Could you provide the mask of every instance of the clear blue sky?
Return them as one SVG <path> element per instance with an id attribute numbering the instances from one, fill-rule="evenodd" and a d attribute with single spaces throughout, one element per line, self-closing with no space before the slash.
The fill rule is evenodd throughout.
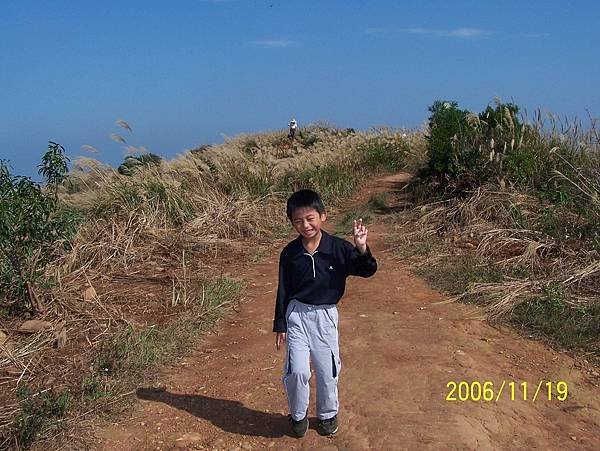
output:
<path id="1" fill-rule="evenodd" d="M 427 117 L 427 107 L 436 99 L 454 99 L 463 107 L 480 112 L 496 95 L 531 109 L 537 107 L 564 115 L 584 118 L 586 109 L 600 116 L 599 3 L 594 1 L 393 1 L 174 0 L 170 1 L 2 0 L 0 8 L 0 158 L 9 159 L 15 173 L 33 175 L 49 139 L 63 144 L 71 157 L 86 154 L 116 165 L 124 156 L 123 147 L 110 139 L 111 133 L 121 133 L 132 143 L 169 158 L 200 143 L 219 143 L 224 135 L 283 128 L 293 116 L 301 125 L 323 118 L 339 126 L 363 129 L 376 125 L 419 126 Z M 123 118 L 134 128 L 132 136 L 114 123 Z M 101 152 L 91 155 L 80 147 L 88 143 Z"/>

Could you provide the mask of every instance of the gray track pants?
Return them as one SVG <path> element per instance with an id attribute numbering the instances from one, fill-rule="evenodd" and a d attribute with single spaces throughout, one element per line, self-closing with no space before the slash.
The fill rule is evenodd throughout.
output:
<path id="1" fill-rule="evenodd" d="M 304 418 L 307 413 L 309 401 L 309 380 L 311 376 L 309 357 L 313 364 L 317 378 L 316 407 L 317 417 L 322 420 L 331 418 L 337 414 L 339 405 L 337 384 L 341 366 L 338 343 L 338 313 L 336 305 L 323 305 L 315 306 L 302 303 L 296 300 L 291 300 L 288 306 L 286 314 L 287 322 L 287 352 L 283 380 L 288 400 L 289 410 L 294 420 L 298 421 Z"/>

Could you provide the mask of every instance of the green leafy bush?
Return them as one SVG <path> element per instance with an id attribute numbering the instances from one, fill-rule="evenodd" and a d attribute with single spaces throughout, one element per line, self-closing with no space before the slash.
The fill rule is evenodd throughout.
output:
<path id="1" fill-rule="evenodd" d="M 480 162 L 480 155 L 473 151 L 468 144 L 471 128 L 467 120 L 468 110 L 459 110 L 457 102 L 437 100 L 429 109 L 431 115 L 429 119 L 430 133 L 428 137 L 428 148 L 429 160 L 427 169 L 430 175 L 436 177 L 439 182 L 444 184 L 449 180 L 455 180 L 466 171 L 477 167 Z"/>
<path id="2" fill-rule="evenodd" d="M 64 147 L 51 141 L 38 172 L 46 177 L 47 183 L 46 188 L 26 177 L 12 175 L 4 161 L 0 161 L 0 276 L 1 306 L 37 312 L 43 310 L 43 305 L 37 293 L 37 287 L 40 283 L 44 268 L 53 258 L 60 245 L 68 246 L 67 240 L 72 236 L 80 219 L 77 212 L 62 205 L 57 198 L 57 187 L 66 179 L 68 159 L 64 153 Z"/>
<path id="3" fill-rule="evenodd" d="M 587 152 L 555 131 L 554 124 L 552 133 L 544 133 L 542 121 L 539 117 L 534 125 L 523 124 L 518 116 L 519 107 L 512 103 L 502 103 L 497 100 L 495 107 L 489 106 L 478 115 L 459 108 L 457 102 L 437 100 L 429 109 L 428 165 L 419 172 L 422 180 L 435 182 L 440 191 L 445 192 L 450 188 L 457 189 L 473 188 L 491 181 L 533 191 L 554 203 L 584 206 L 597 190 L 594 173 L 590 171 L 598 157 L 596 153 Z M 582 191 L 579 186 L 582 182 L 587 187 Z"/>
<path id="4" fill-rule="evenodd" d="M 433 178 L 445 189 L 450 183 L 456 187 L 470 188 L 485 182 L 493 176 L 501 178 L 505 176 L 504 164 L 508 165 L 510 172 L 515 180 L 526 181 L 535 169 L 531 154 L 525 149 L 519 149 L 524 128 L 517 116 L 519 109 L 517 105 L 511 103 L 503 104 L 498 101 L 495 109 L 488 105 L 482 113 L 477 115 L 467 110 L 460 110 L 456 102 L 437 100 L 429 109 L 431 115 L 429 119 L 428 153 L 429 159 L 427 167 L 421 174 Z"/>
<path id="5" fill-rule="evenodd" d="M 134 174 L 137 170 L 154 166 L 158 166 L 162 162 L 162 158 L 156 154 L 150 153 L 142 154 L 138 156 L 127 156 L 122 163 L 117 169 L 120 174 L 130 176 Z"/>

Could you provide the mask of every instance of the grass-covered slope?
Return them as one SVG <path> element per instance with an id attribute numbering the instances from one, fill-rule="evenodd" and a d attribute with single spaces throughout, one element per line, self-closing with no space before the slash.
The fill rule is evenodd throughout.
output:
<path id="1" fill-rule="evenodd" d="M 296 141 L 288 141 L 284 132 L 240 136 L 215 147 L 202 146 L 169 161 L 158 158 L 129 158 L 127 167 L 114 169 L 91 159 L 76 159 L 69 174 L 60 154 L 53 154 L 61 177 L 43 187 L 4 172 L 3 197 L 20 206 L 21 216 L 14 215 L 14 209 L 2 210 L 4 243 L 29 243 L 13 249 L 19 256 L 18 272 L 6 253 L 2 254 L 1 340 L 0 363 L 2 390 L 0 394 L 0 447 L 26 447 L 36 440 L 52 437 L 55 441 L 77 424 L 79 418 L 116 408 L 139 385 L 157 379 L 161 365 L 188 351 L 190 344 L 236 301 L 244 281 L 222 272 L 256 259 L 262 246 L 286 232 L 285 200 L 292 191 L 305 186 L 320 191 L 331 210 L 340 206 L 346 196 L 369 176 L 405 167 L 411 141 L 393 129 L 359 133 L 317 125 L 303 130 Z M 36 330 L 26 333 L 19 332 L 25 321 L 33 318 Z M 23 229 L 27 212 L 37 218 Z M 39 239 L 33 243 L 30 239 L 32 229 Z"/>

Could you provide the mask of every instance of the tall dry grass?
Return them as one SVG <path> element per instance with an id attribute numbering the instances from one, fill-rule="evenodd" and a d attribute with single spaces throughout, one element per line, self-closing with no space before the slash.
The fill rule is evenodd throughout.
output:
<path id="1" fill-rule="evenodd" d="M 400 246 L 409 246 L 417 242 L 431 242 L 432 237 L 442 238 L 447 244 L 419 264 L 440 269 L 436 275 L 442 278 L 443 265 L 455 258 L 475 252 L 477 259 L 472 261 L 485 272 L 505 274 L 501 281 L 471 282 L 457 298 L 475 301 L 484 306 L 489 316 L 495 319 L 509 319 L 542 332 L 552 339 L 558 337 L 561 345 L 581 345 L 600 355 L 600 149 L 599 135 L 594 120 L 587 129 L 577 121 L 561 120 L 551 115 L 546 117 L 536 110 L 531 121 L 524 117 L 517 128 L 510 114 L 490 132 L 481 116 L 471 115 L 466 118 L 473 128 L 462 141 L 458 137 L 455 142 L 470 146 L 477 142 L 482 155 L 490 154 L 483 166 L 476 169 L 482 175 L 474 177 L 468 166 L 460 167 L 454 184 L 441 185 L 438 179 L 423 178 L 415 180 L 409 188 L 414 208 L 398 239 Z"/>
<path id="2" fill-rule="evenodd" d="M 344 198 L 371 174 L 401 168 L 410 153 L 408 142 L 420 138 L 402 136 L 403 131 L 388 129 L 355 133 L 318 124 L 305 130 L 302 140 L 290 142 L 283 132 L 244 135 L 226 140 L 222 145 L 192 150 L 160 164 L 136 167 L 129 176 L 90 158 L 76 160 L 68 182 L 60 192 L 62 201 L 86 217 L 70 244 L 46 270 L 45 303 L 49 306 L 44 318 L 52 326 L 33 336 L 9 333 L 10 356 L 0 360 L 0 368 L 6 375 L 0 381 L 8 410 L 0 409 L 0 436 L 25 444 L 40 434 L 59 433 L 50 425 L 64 424 L 61 419 L 39 424 L 26 419 L 45 418 L 65 392 L 73 405 L 66 410 L 75 416 L 97 409 L 128 393 L 130 387 L 143 381 L 152 371 L 141 372 L 129 364 L 113 374 L 99 374 L 99 358 L 116 339 L 125 351 L 107 354 L 111 364 L 105 368 L 121 368 L 120 360 L 137 363 L 131 354 L 142 351 L 130 346 L 132 342 L 160 348 L 143 351 L 158 355 L 174 346 L 165 340 L 177 330 L 188 330 L 187 324 L 197 324 L 199 330 L 216 307 L 233 301 L 236 297 L 235 290 L 216 291 L 209 289 L 214 280 L 220 280 L 223 266 L 245 261 L 253 246 L 272 241 L 286 224 L 285 201 L 293 190 L 303 187 L 314 188 L 321 192 L 331 210 L 338 208 Z M 3 321 L 10 330 L 18 328 L 19 319 Z M 135 380 L 126 377 L 127 373 L 137 375 Z M 39 393 L 49 393 L 41 399 Z"/>

